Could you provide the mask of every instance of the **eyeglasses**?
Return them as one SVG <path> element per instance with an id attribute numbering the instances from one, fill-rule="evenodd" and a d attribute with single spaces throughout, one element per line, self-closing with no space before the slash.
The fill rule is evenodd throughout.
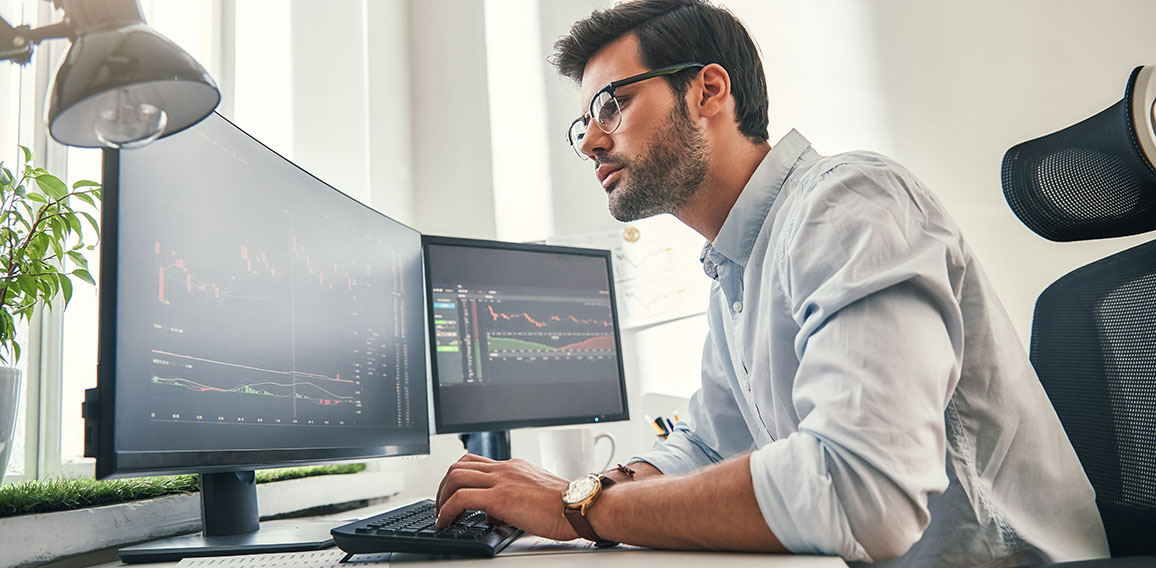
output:
<path id="1" fill-rule="evenodd" d="M 592 117 L 600 130 L 607 134 L 613 133 L 621 124 L 621 109 L 615 94 L 617 88 L 636 83 L 651 78 L 670 75 L 692 68 L 704 67 L 707 65 L 693 62 L 673 65 L 657 69 L 616 81 L 612 82 L 594 95 L 590 104 L 589 112 L 576 119 L 571 123 L 567 133 L 568 142 L 581 159 L 588 159 L 581 149 L 581 144 L 588 130 Z"/>

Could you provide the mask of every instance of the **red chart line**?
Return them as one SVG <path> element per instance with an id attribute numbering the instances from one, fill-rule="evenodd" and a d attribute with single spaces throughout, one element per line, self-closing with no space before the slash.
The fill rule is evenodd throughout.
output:
<path id="1" fill-rule="evenodd" d="M 541 322 L 536 320 L 531 316 L 525 312 L 518 314 L 511 315 L 495 311 L 492 305 L 486 305 L 494 321 L 500 318 L 507 321 L 523 318 L 536 327 L 541 328 L 550 324 L 547 322 Z M 584 325 L 600 325 L 604 327 L 610 327 L 611 323 L 605 320 L 591 319 L 580 319 L 573 316 L 550 316 L 550 321 L 560 322 L 567 320 Z"/>

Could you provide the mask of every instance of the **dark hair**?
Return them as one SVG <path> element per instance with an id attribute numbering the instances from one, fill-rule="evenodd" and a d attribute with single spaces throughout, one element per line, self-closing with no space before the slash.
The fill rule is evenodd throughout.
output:
<path id="1" fill-rule="evenodd" d="M 736 118 L 740 132 L 754 141 L 766 141 L 768 137 L 768 103 L 766 81 L 758 49 L 743 24 L 726 9 L 713 6 L 704 0 L 638 0 L 620 4 L 606 10 L 597 10 L 571 27 L 570 34 L 561 38 L 554 44 L 555 52 L 550 61 L 562 75 L 580 83 L 588 60 L 608 44 L 630 33 L 637 35 L 642 63 L 652 69 L 685 62 L 716 63 L 722 66 L 730 76 L 732 93 L 735 98 Z M 691 78 L 690 73 L 685 72 L 665 77 L 675 94 L 681 97 L 686 94 Z"/>

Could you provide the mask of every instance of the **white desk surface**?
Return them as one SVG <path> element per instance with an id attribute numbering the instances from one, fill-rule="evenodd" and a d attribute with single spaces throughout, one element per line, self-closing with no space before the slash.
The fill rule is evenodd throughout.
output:
<path id="1" fill-rule="evenodd" d="M 826 557 L 768 554 L 738 553 L 687 552 L 654 550 L 599 550 L 586 552 L 537 554 L 513 556 L 499 556 L 492 559 L 429 557 L 395 554 L 389 564 L 417 568 L 473 568 L 478 567 L 507 568 L 526 568 L 530 567 L 559 568 L 625 567 L 654 566 L 664 568 L 700 568 L 704 566 L 719 568 L 846 568 L 847 564 L 837 557 Z M 99 568 L 125 567 L 146 568 L 173 568 L 178 562 L 134 564 L 128 565 L 116 562 L 95 565 Z M 349 564 L 350 568 L 357 568 L 356 558 Z"/>
<path id="2" fill-rule="evenodd" d="M 496 568 L 525 568 L 534 567 L 557 568 L 625 567 L 654 566 L 664 568 L 699 568 L 706 565 L 715 568 L 846 568 L 847 564 L 839 557 L 828 557 L 775 554 L 709 552 L 689 552 L 639 549 L 635 548 L 521 554 L 482 559 L 435 557 L 407 554 L 394 554 L 389 564 L 417 568 L 469 568 L 486 566 Z M 412 502 L 413 498 L 398 498 L 383 504 L 336 514 L 325 518 L 335 518 L 343 521 L 370 516 Z M 82 564 L 94 568 L 173 568 L 179 562 L 124 564 L 118 561 L 98 562 Z M 357 568 L 356 556 L 347 566 Z"/>

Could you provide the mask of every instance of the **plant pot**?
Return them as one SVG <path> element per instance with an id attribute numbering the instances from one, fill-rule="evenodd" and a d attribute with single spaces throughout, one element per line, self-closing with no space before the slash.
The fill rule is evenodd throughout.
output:
<path id="1" fill-rule="evenodd" d="M 11 367 L 0 367 L 0 483 L 2 483 L 7 466 L 10 453 L 15 441 L 14 436 L 17 415 L 19 410 L 19 402 L 21 375 L 20 369 Z"/>

